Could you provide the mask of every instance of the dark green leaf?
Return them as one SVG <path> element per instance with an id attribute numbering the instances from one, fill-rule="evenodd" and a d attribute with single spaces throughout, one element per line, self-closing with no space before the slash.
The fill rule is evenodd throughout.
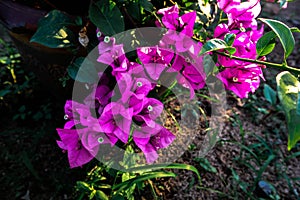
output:
<path id="1" fill-rule="evenodd" d="M 237 50 L 233 47 L 228 46 L 226 42 L 225 41 L 220 39 L 215 38 L 213 39 L 212 39 L 206 42 L 203 46 L 200 52 L 200 55 L 202 55 L 208 52 L 215 51 L 223 49 L 227 50 L 230 54 L 232 54 Z"/>
<path id="2" fill-rule="evenodd" d="M 140 0 L 140 4 L 146 11 L 151 12 L 153 11 L 153 6 L 151 2 L 147 0 Z"/>
<path id="3" fill-rule="evenodd" d="M 130 1 L 126 8 L 127 8 L 128 13 L 132 16 L 135 20 L 140 21 L 141 19 L 140 7 L 139 3 L 134 1 Z"/>
<path id="4" fill-rule="evenodd" d="M 80 82 L 89 83 L 94 83 L 98 81 L 98 75 L 97 71 L 94 66 L 93 62 L 92 62 L 88 59 L 83 57 L 79 57 L 70 65 L 68 66 L 67 70 L 70 77 L 75 80 Z"/>
<path id="5" fill-rule="evenodd" d="M 0 97 L 3 97 L 11 92 L 11 90 L 5 89 L 6 90 L 1 90 L 0 93 Z"/>
<path id="6" fill-rule="evenodd" d="M 289 27 L 283 23 L 279 21 L 271 19 L 267 19 L 261 18 L 259 19 L 266 24 L 275 32 L 279 39 L 283 47 L 285 54 L 284 58 L 286 59 L 292 52 L 294 48 L 295 44 L 295 41 L 292 33 Z"/>
<path id="7" fill-rule="evenodd" d="M 33 166 L 31 161 L 28 156 L 28 155 L 24 150 L 22 153 L 22 157 L 21 157 L 24 164 L 27 168 L 32 174 L 36 179 L 40 180 L 40 178 L 37 172 Z"/>
<path id="8" fill-rule="evenodd" d="M 276 103 L 277 97 L 276 91 L 272 89 L 269 85 L 265 84 L 264 83 L 264 88 L 263 92 L 265 97 L 268 102 L 269 102 L 273 105 L 277 104 Z"/>
<path id="9" fill-rule="evenodd" d="M 101 190 L 97 190 L 95 194 L 96 199 L 99 200 L 108 200 L 109 199 L 107 195 L 102 191 Z"/>
<path id="10" fill-rule="evenodd" d="M 194 160 L 199 163 L 200 166 L 207 171 L 214 173 L 217 173 L 217 169 L 211 165 L 209 161 L 205 158 L 195 158 Z"/>
<path id="11" fill-rule="evenodd" d="M 100 31 L 104 33 L 104 35 L 111 36 L 121 32 L 125 30 L 124 20 L 122 15 L 119 9 L 114 2 L 107 3 L 100 1 L 99 1 L 95 3 L 92 3 L 90 8 L 89 11 L 89 15 L 90 19 L 100 30 Z"/>
<path id="12" fill-rule="evenodd" d="M 68 16 L 62 12 L 57 10 L 52 10 L 54 11 L 49 12 L 46 16 L 39 21 L 38 29 L 32 37 L 30 41 L 31 42 L 36 42 L 51 48 L 61 48 L 73 46 L 75 42 L 75 37 L 74 33 L 67 28 L 68 25 L 76 25 L 74 21 Z"/>
<path id="13" fill-rule="evenodd" d="M 234 34 L 229 34 L 229 33 L 225 35 L 224 40 L 227 44 L 228 46 L 232 46 L 233 43 L 235 38 L 236 38 L 236 35 Z"/>
<path id="14" fill-rule="evenodd" d="M 92 191 L 89 185 L 89 184 L 86 183 L 82 181 L 77 181 L 76 183 L 76 187 L 79 191 L 84 192 L 91 192 Z"/>
<path id="15" fill-rule="evenodd" d="M 112 200 L 124 200 L 126 199 L 122 196 L 118 194 L 117 195 L 113 195 L 111 199 Z"/>
<path id="16" fill-rule="evenodd" d="M 211 56 L 207 54 L 208 55 L 204 55 L 203 58 L 203 64 L 204 70 L 207 76 L 209 76 L 210 74 L 214 74 L 213 73 L 218 71 L 218 67 L 217 69 L 215 62 L 213 61 Z"/>
<path id="17" fill-rule="evenodd" d="M 300 108 L 300 84 L 296 77 L 291 74 L 290 72 L 284 71 L 277 75 L 276 79 L 277 83 L 277 87 L 278 93 L 279 98 L 286 116 L 287 123 L 288 129 L 288 150 L 291 150 L 296 144 L 300 139 L 300 117 L 299 112 Z"/>
<path id="18" fill-rule="evenodd" d="M 276 33 L 275 35 L 274 31 L 270 31 L 262 36 L 258 41 L 256 45 L 256 50 L 258 58 L 259 56 L 263 56 L 268 54 L 272 52 L 274 48 L 276 43 L 275 41 Z"/>
<path id="19" fill-rule="evenodd" d="M 268 158 L 260 168 L 257 173 L 257 178 L 256 176 L 255 180 L 257 184 L 259 180 L 260 180 L 263 173 L 267 168 L 270 164 L 273 159 L 275 159 L 276 156 L 274 154 L 270 154 L 268 157 Z"/>

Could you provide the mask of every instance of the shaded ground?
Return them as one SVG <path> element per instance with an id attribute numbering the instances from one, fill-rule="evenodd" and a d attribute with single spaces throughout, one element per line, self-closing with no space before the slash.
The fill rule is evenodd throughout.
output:
<path id="1" fill-rule="evenodd" d="M 275 76 L 280 72 L 273 69 L 265 69 L 264 71 L 266 82 L 262 82 L 260 89 L 255 92 L 249 99 L 241 100 L 230 95 L 227 96 L 228 106 L 226 110 L 225 128 L 219 136 L 220 140 L 209 154 L 205 157 L 216 170 L 215 173 L 203 168 L 203 164 L 199 161 L 197 153 L 201 147 L 201 138 L 195 140 L 195 149 L 187 151 L 184 155 L 178 162 L 195 165 L 201 171 L 202 183 L 200 186 L 195 184 L 196 176 L 191 172 L 178 172 L 180 175 L 174 180 L 170 180 L 165 184 L 165 188 L 169 191 L 165 197 L 167 199 L 257 199 L 264 196 L 257 188 L 257 181 L 264 180 L 273 185 L 281 199 L 300 199 L 300 166 L 299 157 L 292 157 L 299 154 L 300 147 L 299 145 L 290 152 L 287 151 L 287 131 L 283 112 L 275 106 L 271 106 L 264 98 L 262 89 L 264 83 L 269 84 L 272 88 L 276 90 Z M 295 26 L 300 28 L 300 1 L 289 3 L 288 9 L 280 11 L 277 5 L 267 5 L 262 17 L 271 17 L 284 22 L 291 27 Z M 296 67 L 300 67 L 300 34 L 295 34 L 296 46 L 288 61 L 289 65 Z M 283 53 L 279 45 L 275 52 L 268 56 L 268 60 L 281 63 Z M 286 159 L 290 157 L 294 158 Z"/>

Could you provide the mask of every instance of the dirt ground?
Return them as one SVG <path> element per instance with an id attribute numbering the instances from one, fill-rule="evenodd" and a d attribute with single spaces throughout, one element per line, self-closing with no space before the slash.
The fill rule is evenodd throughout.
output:
<path id="1" fill-rule="evenodd" d="M 273 109 L 265 99 L 261 88 L 247 100 L 241 100 L 229 94 L 227 97 L 228 106 L 226 110 L 225 121 L 225 125 L 219 136 L 220 141 L 216 145 L 205 157 L 217 171 L 213 173 L 203 170 L 201 171 L 202 183 L 200 187 L 195 184 L 195 176 L 192 172 L 186 171 L 178 171 L 179 175 L 176 179 L 169 180 L 164 186 L 170 191 L 166 194 L 164 199 L 236 199 L 251 199 L 251 197 L 247 197 L 240 187 L 244 183 L 253 183 L 257 176 L 257 174 L 243 163 L 247 161 L 252 162 L 251 158 L 247 158 L 245 151 L 237 143 L 243 144 L 246 148 L 259 142 L 259 138 L 265 138 L 269 146 L 275 150 L 279 150 L 275 157 L 276 161 L 269 164 L 259 179 L 272 183 L 281 199 L 298 199 L 290 192 L 288 180 L 281 177 L 283 170 L 290 177 L 300 177 L 300 160 L 296 158 L 285 163 L 282 159 L 295 152 L 299 151 L 299 147 L 289 152 L 287 150 L 287 130 L 285 124 L 285 119 L 282 112 L 272 112 Z M 263 17 L 271 17 L 284 22 L 291 27 L 296 27 L 300 28 L 300 1 L 290 2 L 287 9 L 280 10 L 278 5 L 271 4 L 267 5 L 264 9 Z M 193 142 L 196 146 L 194 150 L 186 151 L 184 155 L 177 162 L 200 166 L 195 160 L 201 148 L 202 140 L 201 136 Z M 296 46 L 293 53 L 288 60 L 289 65 L 296 67 L 300 67 L 300 34 L 294 34 L 296 41 Z M 272 88 L 276 89 L 274 78 L 279 71 L 272 69 L 265 69 L 264 73 L 266 81 L 262 81 L 261 86 L 265 83 L 269 84 Z M 267 57 L 269 61 L 280 62 L 282 53 L 281 47 L 277 46 L 276 52 Z M 294 186 L 294 190 L 298 193 L 300 192 L 300 183 L 299 178 Z M 252 198 L 259 199 L 259 193 L 255 190 Z M 267 113 L 259 112 L 261 108 L 267 109 Z M 238 175 L 239 180 L 235 179 L 234 171 Z M 262 105 L 260 109 L 257 102 L 261 102 Z M 263 161 L 267 161 L 267 156 Z M 256 166 L 258 171 L 260 166 Z"/>

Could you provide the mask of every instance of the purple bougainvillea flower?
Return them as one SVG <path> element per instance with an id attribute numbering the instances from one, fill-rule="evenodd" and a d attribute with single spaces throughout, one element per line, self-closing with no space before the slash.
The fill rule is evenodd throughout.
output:
<path id="1" fill-rule="evenodd" d="M 221 9 L 226 13 L 228 13 L 232 7 L 236 6 L 240 4 L 241 0 L 217 0 L 217 4 L 220 9 Z"/>
<path id="2" fill-rule="evenodd" d="M 143 47 L 138 49 L 137 52 L 139 58 L 144 65 L 143 65 L 147 73 L 150 77 L 150 78 L 154 80 L 158 80 L 163 70 L 165 70 L 168 65 L 171 61 L 174 55 L 175 54 L 171 51 L 160 48 L 157 46 L 153 47 Z"/>
<path id="3" fill-rule="evenodd" d="M 123 44 L 117 44 L 119 45 L 114 45 L 110 50 L 105 52 L 98 57 L 97 61 L 111 66 L 113 70 L 112 73 L 112 75 L 116 77 L 117 80 L 121 78 L 121 74 L 125 72 L 127 72 L 131 69 L 137 66 L 137 63 L 131 62 L 130 63 L 126 56 L 123 48 Z"/>
<path id="4" fill-rule="evenodd" d="M 99 42 L 103 42 L 104 40 L 105 35 L 101 32 L 99 28 L 97 28 L 96 31 L 96 35 Z"/>
<path id="5" fill-rule="evenodd" d="M 138 147 L 142 150 L 145 156 L 147 163 L 150 164 L 154 162 L 158 157 L 157 151 L 160 149 L 168 147 L 173 141 L 174 141 L 175 137 L 172 133 L 165 128 L 161 126 L 158 124 L 154 124 L 154 126 L 150 127 L 144 124 L 140 129 L 134 131 L 133 134 L 133 140 Z"/>
<path id="6" fill-rule="evenodd" d="M 174 53 L 170 50 L 163 49 L 157 46 L 153 47 L 146 47 L 138 48 L 137 50 L 137 54 L 140 60 L 143 64 L 152 63 L 158 63 L 166 65 L 170 63 L 173 57 Z"/>
<path id="7" fill-rule="evenodd" d="M 184 14 L 180 17 L 176 18 L 178 19 L 173 19 L 173 15 L 168 22 L 170 23 L 171 18 L 173 20 L 172 25 L 173 26 L 165 27 L 169 29 L 168 30 L 166 34 L 165 34 L 160 42 L 162 46 L 174 45 L 177 52 L 183 52 L 187 50 L 192 45 L 192 41 L 191 38 L 193 35 L 193 29 L 196 18 L 196 13 L 195 11 Z M 167 16 L 166 14 L 163 18 Z"/>
<path id="8" fill-rule="evenodd" d="M 227 14 L 228 18 L 228 22 L 229 26 L 233 26 L 247 28 L 254 26 L 256 27 L 257 25 L 255 18 L 260 14 L 261 10 L 260 0 L 250 0 L 242 2 L 239 0 L 229 1 L 231 0 L 218 0 L 218 6 Z"/>
<path id="9" fill-rule="evenodd" d="M 117 44 L 119 45 L 114 45 L 109 51 L 105 52 L 98 57 L 97 61 L 111 66 L 115 70 L 121 70 L 125 71 L 127 68 L 127 59 L 123 48 L 123 44 Z M 119 69 L 120 68 L 122 69 Z"/>
<path id="10" fill-rule="evenodd" d="M 187 65 L 186 65 L 182 73 L 185 78 L 189 81 L 193 89 L 197 90 L 198 89 L 202 89 L 205 85 L 205 75 L 203 71 L 201 74 L 200 69 L 197 69 L 195 65 L 189 64 Z"/>
<path id="11" fill-rule="evenodd" d="M 111 134 L 106 134 L 101 131 L 93 131 L 87 128 L 83 129 L 78 130 L 78 133 L 81 140 L 81 142 L 85 149 L 87 149 L 92 156 L 96 157 L 97 153 L 98 153 L 99 147 L 102 144 L 110 144 L 112 147 L 118 140 L 118 138 Z"/>
<path id="12" fill-rule="evenodd" d="M 156 13 L 164 15 L 163 16 L 162 18 L 162 22 L 167 29 L 177 30 L 176 29 L 177 25 L 178 27 L 178 22 L 177 20 L 179 16 L 179 9 L 177 4 L 174 5 L 174 6 L 161 9 Z M 156 24 L 158 24 L 157 22 Z"/>
<path id="13" fill-rule="evenodd" d="M 193 30 L 196 19 L 196 11 L 192 11 L 194 12 L 190 12 L 183 15 L 179 18 L 180 25 L 177 30 L 177 31 L 182 33 L 186 35 L 187 36 L 192 37 L 193 35 Z"/>
<path id="14" fill-rule="evenodd" d="M 156 99 L 152 98 L 146 98 L 143 103 L 143 106 L 141 110 L 138 114 L 133 116 L 135 120 L 142 122 L 144 122 L 150 127 L 154 127 L 155 123 L 155 121 L 160 115 L 163 109 L 163 103 Z"/>
<path id="15" fill-rule="evenodd" d="M 68 121 L 66 122 L 64 128 L 66 129 L 70 129 L 76 125 L 80 123 L 80 119 L 81 115 L 88 116 L 90 116 L 90 108 L 87 106 L 71 100 L 68 100 L 65 105 L 64 110 L 65 108 L 65 114 L 64 118 Z"/>
<path id="16" fill-rule="evenodd" d="M 232 45 L 232 46 L 236 48 L 236 52 L 232 55 L 244 58 L 256 59 L 257 54 L 256 51 L 256 44 L 258 40 L 262 35 L 263 33 L 263 27 L 259 30 L 258 30 L 254 27 L 250 30 L 244 31 L 244 32 L 239 30 L 241 29 L 236 29 L 230 30 L 228 26 L 225 24 L 219 24 L 216 28 L 215 30 L 214 37 L 221 38 L 219 39 L 224 39 L 224 37 L 227 33 L 231 33 L 236 35 L 236 37 Z M 226 67 L 236 66 L 238 65 L 242 65 L 243 61 L 236 60 L 232 59 L 222 56 L 218 56 L 218 62 L 222 65 Z"/>
<path id="17" fill-rule="evenodd" d="M 249 93 L 250 92 L 254 92 L 259 86 L 260 81 L 260 77 L 263 77 L 261 69 L 258 65 L 254 64 L 247 64 L 249 65 L 242 66 L 230 67 L 219 73 L 217 76 L 224 84 L 226 89 L 233 91 L 238 97 L 243 98 L 247 98 Z"/>
<path id="18" fill-rule="evenodd" d="M 62 141 L 57 141 L 58 146 L 62 149 L 67 151 L 68 153 L 68 158 L 71 169 L 72 168 L 81 166 L 87 163 L 93 159 L 93 157 L 91 154 L 82 144 L 77 131 L 76 129 L 70 129 L 72 130 L 66 129 L 57 129 L 58 134 L 61 140 Z"/>
<path id="19" fill-rule="evenodd" d="M 101 39 L 101 40 L 99 44 L 98 45 L 98 51 L 100 55 L 106 52 L 111 51 L 116 44 L 115 43 L 115 38 L 107 36 L 106 36 L 102 37 L 101 37 L 97 39 Z M 102 39 L 103 38 L 103 41 Z"/>
<path id="20" fill-rule="evenodd" d="M 158 63 L 146 63 L 148 64 L 144 64 L 144 67 L 147 73 L 152 80 L 157 81 L 159 78 L 162 72 L 166 69 L 166 65 Z"/>
<path id="21" fill-rule="evenodd" d="M 113 95 L 113 91 L 106 85 L 95 85 L 93 88 L 92 92 L 84 99 L 84 103 L 91 108 L 98 109 L 98 114 L 101 115 L 102 113 L 103 108 L 109 103 L 109 101 Z"/>
<path id="22" fill-rule="evenodd" d="M 124 143 L 126 143 L 128 140 L 130 132 L 130 128 L 132 120 L 132 112 L 133 112 L 131 108 L 126 108 L 121 104 L 116 102 L 112 102 L 105 106 L 105 107 L 102 114 L 99 119 L 99 124 L 100 124 L 103 131 L 104 132 L 108 134 L 112 134 L 114 135 Z"/>
<path id="23" fill-rule="evenodd" d="M 156 13 L 161 14 L 163 14 L 162 21 L 162 22 L 167 29 L 174 30 L 182 33 L 188 36 L 193 36 L 193 28 L 196 18 L 196 13 L 195 11 L 187 13 L 179 17 L 179 9 L 177 5 L 174 5 L 174 6 L 162 9 L 161 9 Z M 179 40 L 183 38 L 176 38 L 175 34 L 173 39 L 175 40 Z"/>
<path id="24" fill-rule="evenodd" d="M 118 84 L 121 95 L 122 93 L 122 98 L 121 98 L 123 103 L 127 102 L 133 94 L 135 94 L 138 99 L 141 99 L 147 96 L 151 89 L 152 90 L 153 88 L 151 83 L 148 79 L 144 78 L 136 78 L 131 76 L 135 76 L 129 72 L 130 73 L 123 74 L 121 79 L 118 80 Z"/>

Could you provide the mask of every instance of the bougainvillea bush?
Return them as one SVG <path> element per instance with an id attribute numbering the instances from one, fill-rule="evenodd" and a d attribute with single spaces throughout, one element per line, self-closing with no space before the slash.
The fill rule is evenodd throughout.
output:
<path id="1" fill-rule="evenodd" d="M 241 1 L 237 0 L 200 1 L 196 2 L 190 1 L 173 2 L 139 0 L 129 1 L 92 1 L 87 18 L 72 18 L 56 10 L 49 13 L 43 20 L 32 41 L 53 47 L 68 48 L 74 52 L 74 59 L 68 68 L 68 75 L 85 86 L 87 91 L 83 92 L 74 86 L 73 98 L 65 103 L 65 127 L 56 129 L 60 138 L 56 144 L 67 153 L 71 168 L 80 167 L 96 159 L 101 160 L 89 174 L 86 182 L 78 181 L 77 187 L 82 198 L 86 195 L 100 199 L 114 198 L 118 199 L 123 198 L 133 199 L 135 189 L 141 190 L 147 185 L 151 186 L 151 179 L 162 177 L 174 177 L 174 173 L 162 169 L 174 168 L 192 170 L 199 176 L 195 167 L 171 161 L 164 163 L 158 160 L 162 157 L 161 150 L 168 149 L 177 139 L 176 133 L 171 131 L 170 127 L 165 126 L 162 116 L 169 97 L 179 98 L 179 93 L 184 94 L 186 99 L 191 101 L 208 88 L 210 82 L 221 83 L 223 89 L 233 93 L 240 98 L 247 98 L 250 93 L 254 93 L 264 80 L 263 68 L 277 68 L 283 71 L 276 77 L 278 95 L 286 115 L 289 133 L 288 150 L 294 147 L 300 138 L 300 112 L 299 97 L 300 85 L 297 78 L 300 73 L 300 69 L 289 66 L 286 60 L 293 50 L 295 43 L 293 32 L 299 32 L 298 28 L 290 28 L 281 22 L 271 19 L 259 18 L 263 3 L 258 0 Z M 267 62 L 267 55 L 272 52 L 278 42 L 284 49 L 283 63 Z M 42 34 L 47 23 L 55 30 L 46 36 Z M 75 26 L 81 26 L 78 41 L 72 31 Z M 281 7 L 287 7 L 287 1 L 279 1 Z M 77 57 L 83 48 L 87 56 Z M 264 91 L 272 98 L 272 91 Z M 181 112 L 181 121 L 187 115 Z M 175 118 L 173 126 L 179 126 L 177 122 Z M 168 158 L 168 153 L 162 155 Z"/>

